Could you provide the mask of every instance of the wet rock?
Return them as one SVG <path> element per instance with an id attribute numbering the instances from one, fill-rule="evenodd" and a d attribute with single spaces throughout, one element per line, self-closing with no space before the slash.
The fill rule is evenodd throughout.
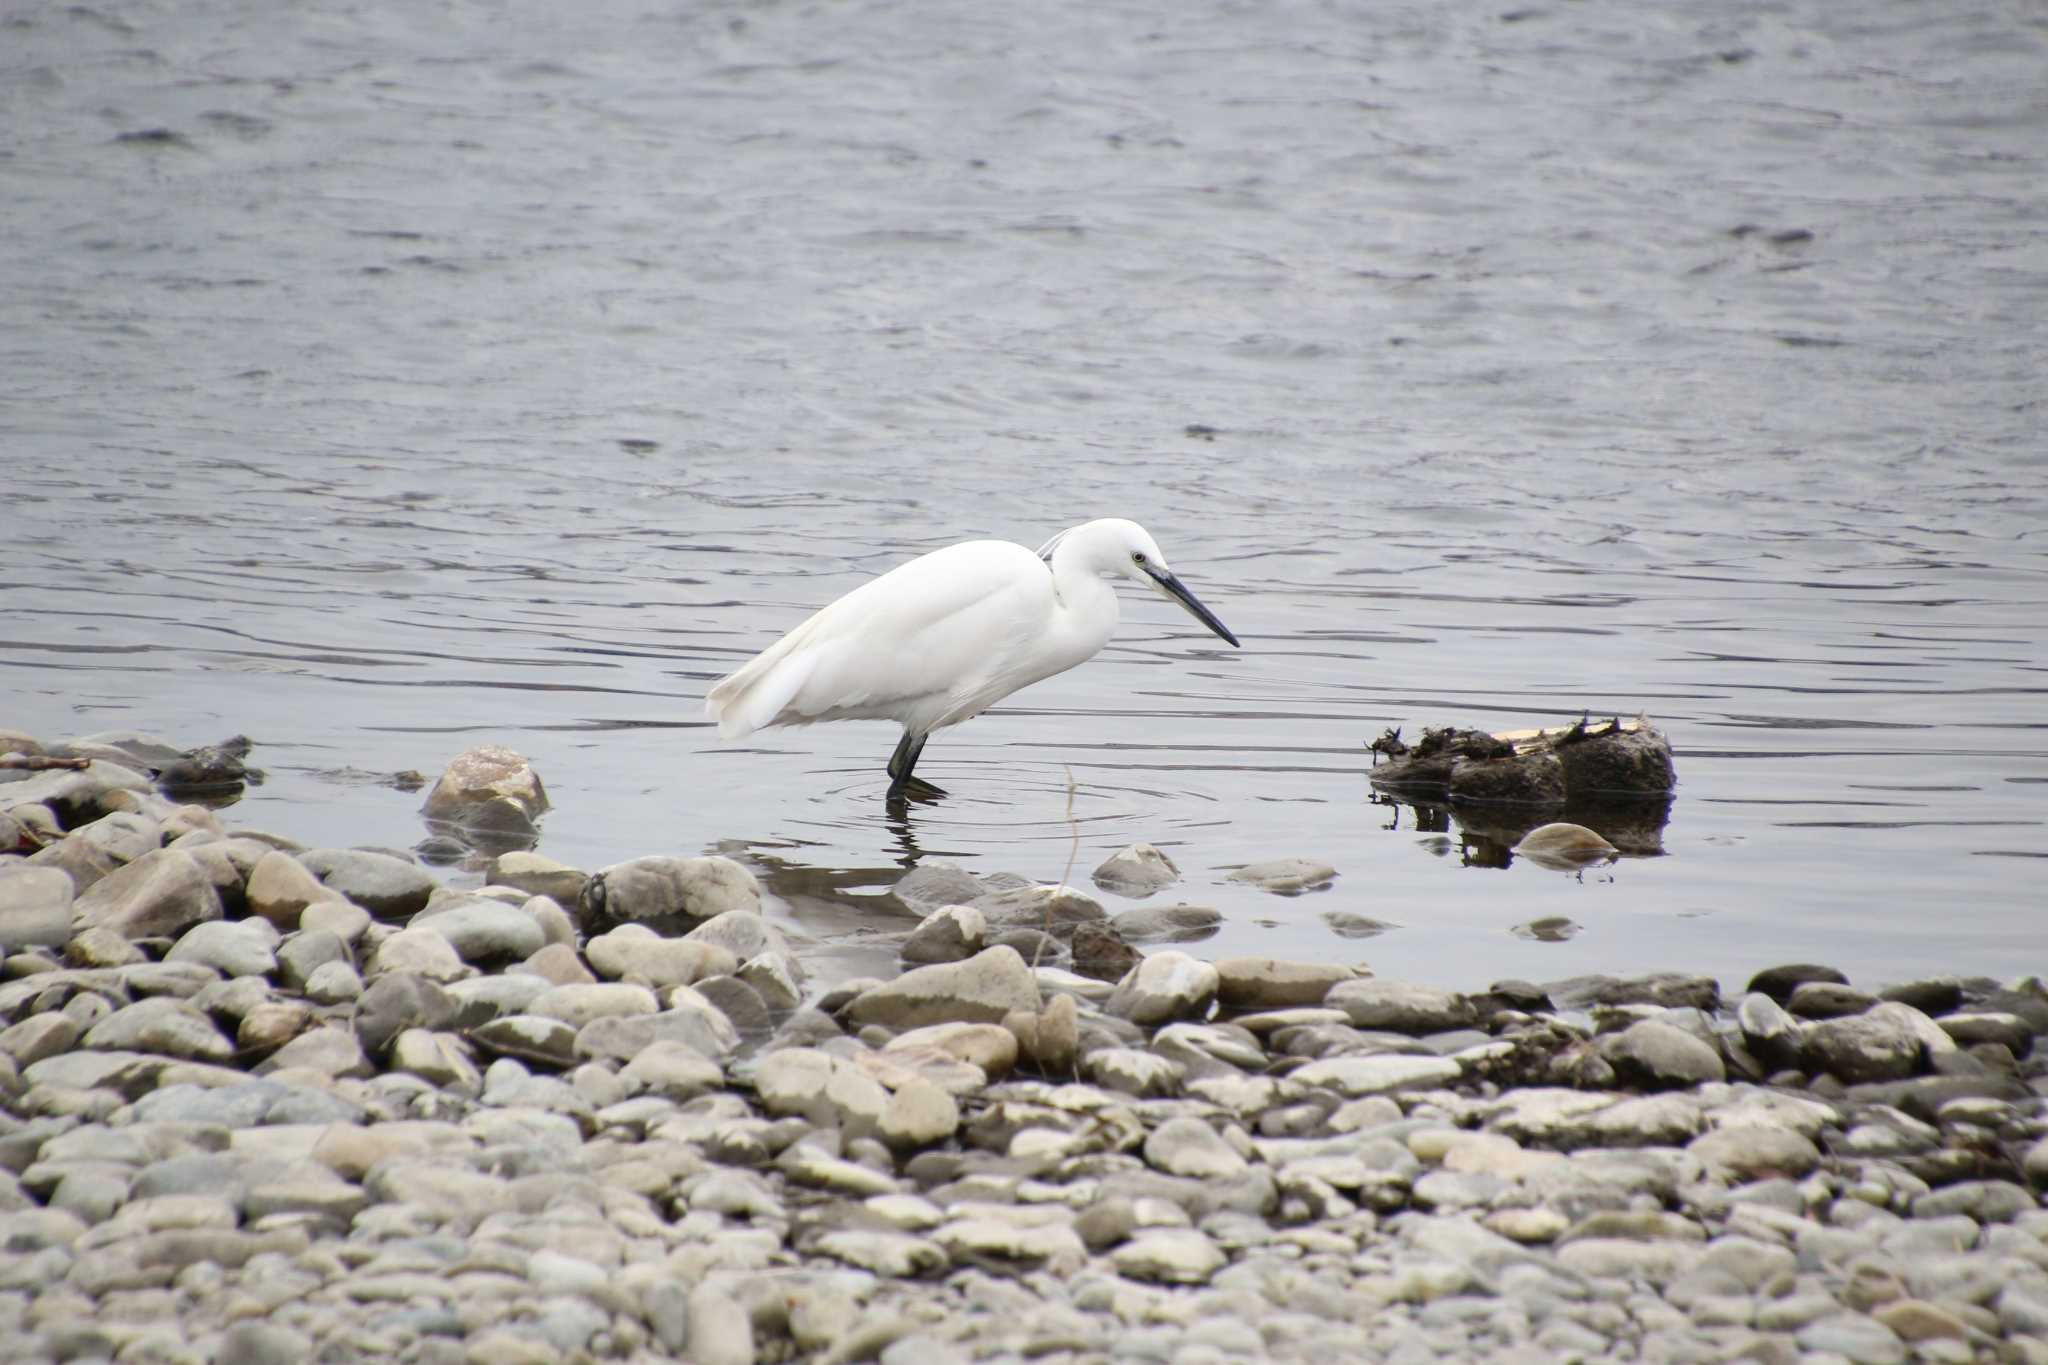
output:
<path id="1" fill-rule="evenodd" d="M 926 859 L 892 886 L 892 894 L 912 913 L 924 916 L 950 905 L 971 903 L 989 891 L 981 879 L 944 860 Z"/>
<path id="2" fill-rule="evenodd" d="M 1877 997 L 1846 984 L 1811 980 L 1795 986 L 1785 1006 L 1791 1014 L 1804 1019 L 1823 1019 L 1843 1017 L 1862 1013 L 1878 1003 Z"/>
<path id="3" fill-rule="evenodd" d="M 915 964 L 929 964 L 955 962 L 971 957 L 982 951 L 987 932 L 986 920 L 981 911 L 968 904 L 943 906 L 927 915 L 906 939 L 901 950 L 902 961 Z"/>
<path id="4" fill-rule="evenodd" d="M 762 904 L 758 883 L 752 873 L 736 861 L 721 856 L 689 857 L 649 856 L 613 865 L 590 876 L 579 901 L 585 916 L 611 922 L 638 922 L 674 918 L 706 921 L 733 911 L 757 915 Z"/>
<path id="5" fill-rule="evenodd" d="M 131 940 L 157 937 L 174 938 L 195 924 L 222 918 L 223 909 L 211 880 L 189 854 L 175 849 L 158 849 L 107 875 L 78 897 L 73 906 L 74 928 L 104 928 Z"/>
<path id="6" fill-rule="evenodd" d="M 410 916 L 425 908 L 438 884 L 429 871 L 409 859 L 373 850 L 328 848 L 311 850 L 299 855 L 301 862 L 320 882 L 381 919 L 395 919 Z"/>
<path id="7" fill-rule="evenodd" d="M 481 744 L 452 759 L 429 792 L 421 810 L 424 817 L 469 835 L 530 836 L 537 831 L 537 820 L 550 806 L 540 779 L 526 758 L 505 746 Z"/>
<path id="8" fill-rule="evenodd" d="M 1097 886 L 1112 893 L 1132 897 L 1150 896 L 1179 879 L 1179 870 L 1170 858 L 1150 843 L 1131 844 L 1108 858 L 1094 870 L 1093 879 Z"/>
<path id="9" fill-rule="evenodd" d="M 1072 965 L 1075 973 L 1106 982 L 1120 981 L 1143 960 L 1143 955 L 1107 923 L 1083 923 L 1073 926 L 1071 944 Z"/>
<path id="10" fill-rule="evenodd" d="M 1122 979 L 1103 1007 L 1111 1014 L 1144 1026 L 1158 1025 L 1175 1019 L 1205 1016 L 1220 987 L 1220 975 L 1214 966 L 1176 951 L 1166 951 L 1145 958 Z"/>
<path id="11" fill-rule="evenodd" d="M 1710 1012 L 1717 1009 L 1720 1003 L 1718 984 L 1713 978 L 1680 973 L 1656 973 L 1630 978 L 1588 976 L 1549 984 L 1548 995 L 1563 1008 L 1616 1007 L 1638 1005 L 1667 1009 L 1692 1008 Z"/>
<path id="12" fill-rule="evenodd" d="M 1213 936 L 1223 924 L 1222 912 L 1212 907 L 1184 904 L 1144 907 L 1119 913 L 1110 920 L 1110 927 L 1128 943 L 1193 942 Z"/>
<path id="13" fill-rule="evenodd" d="M 1071 937 L 1078 926 L 1107 921 L 1107 912 L 1093 899 L 1065 886 L 1043 886 L 1027 884 L 986 892 L 970 904 L 985 916 L 992 934 L 1014 929 L 1038 931 L 1063 941 Z"/>
<path id="14" fill-rule="evenodd" d="M 462 896 L 431 904 L 408 921 L 408 928 L 431 929 L 445 940 L 465 963 L 487 964 L 523 961 L 541 950 L 547 942 L 539 923 L 521 907 L 488 898 Z"/>
<path id="15" fill-rule="evenodd" d="M 1725 1080 L 1725 1069 L 1717 1050 L 1685 1030 L 1656 1019 L 1645 1019 L 1600 1040 L 1600 1052 L 1623 1081 L 1650 1088 L 1687 1087 Z"/>
<path id="16" fill-rule="evenodd" d="M 28 946 L 61 946 L 70 938 L 72 927 L 74 892 L 72 877 L 60 868 L 0 864 L 0 950 L 15 951 Z"/>
<path id="17" fill-rule="evenodd" d="M 1533 829 L 1514 846 L 1512 852 L 1550 869 L 1570 871 L 1613 859 L 1620 852 L 1597 832 L 1584 826 L 1567 822 L 1551 822 Z"/>
<path id="18" fill-rule="evenodd" d="M 1219 977 L 1218 998 L 1225 1009 L 1236 1011 L 1263 1011 L 1321 1004 L 1332 987 L 1357 975 L 1354 968 L 1340 964 L 1293 961 L 1260 957 L 1223 958 L 1214 964 Z"/>
<path id="19" fill-rule="evenodd" d="M 1880 999 L 1907 1004 L 1932 1016 L 1952 1012 L 1962 1004 L 1963 988 L 1960 978 L 1950 975 L 1942 975 L 1898 983 L 1879 991 Z"/>
<path id="20" fill-rule="evenodd" d="M 1736 1017 L 1745 1047 L 1767 1066 L 1782 1067 L 1793 1065 L 1798 1061 L 1803 1035 L 1801 1024 L 1770 996 L 1759 991 L 1745 996 L 1738 1006 Z"/>
<path id="21" fill-rule="evenodd" d="M 1295 895 L 1328 888 L 1337 876 L 1336 870 L 1327 864 L 1304 858 L 1283 858 L 1243 866 L 1228 874 L 1229 881 L 1246 883 L 1276 894 Z"/>
<path id="22" fill-rule="evenodd" d="M 1037 1012 L 1040 1002 L 1036 980 L 1022 958 L 1014 950 L 1001 946 L 989 949 L 963 962 L 920 967 L 860 994 L 846 1008 L 846 1017 L 855 1025 L 880 1024 L 898 1031 L 941 1022 L 1000 1022 L 1012 1011 Z"/>
<path id="23" fill-rule="evenodd" d="M 1793 992 L 1799 985 L 1810 982 L 1823 982 L 1845 985 L 1849 983 L 1847 977 L 1835 968 L 1816 964 L 1794 963 L 1766 968 L 1756 973 L 1745 988 L 1745 992 L 1761 992 L 1781 1005 L 1787 1004 Z"/>
<path id="24" fill-rule="evenodd" d="M 1469 1001 L 1460 994 L 1397 982 L 1368 979 L 1354 979 L 1334 984 L 1323 997 L 1323 1005 L 1342 1010 L 1354 1027 L 1412 1034 L 1430 1034 L 1471 1026 L 1476 1017 Z"/>
<path id="25" fill-rule="evenodd" d="M 795 1010 L 804 1001 L 799 970 L 793 960 L 779 952 L 767 952 L 753 956 L 742 963 L 736 974 L 739 980 L 751 988 L 771 1011 L 779 1012 Z"/>
<path id="26" fill-rule="evenodd" d="M 1984 1011 L 1951 1013 L 1935 1019 L 1934 1023 L 1960 1047 L 1969 1047 L 1982 1043 L 1996 1043 L 2008 1049 L 2015 1058 L 2026 1058 L 2032 1053 L 2034 1030 L 2027 1020 L 2018 1015 L 2001 1011 Z"/>

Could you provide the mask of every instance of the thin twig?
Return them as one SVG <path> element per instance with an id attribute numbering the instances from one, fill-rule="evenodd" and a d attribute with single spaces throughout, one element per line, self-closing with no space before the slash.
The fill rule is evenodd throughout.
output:
<path id="1" fill-rule="evenodd" d="M 1071 830 L 1070 854 L 1057 887 L 1045 902 L 1042 938 L 1035 947 L 1032 969 L 1037 970 L 1047 940 L 1052 938 L 1053 907 L 1058 898 L 1066 891 L 1068 881 L 1078 858 L 1080 831 L 1075 812 L 1077 785 L 1070 766 L 1066 766 L 1066 799 L 1065 814 Z"/>

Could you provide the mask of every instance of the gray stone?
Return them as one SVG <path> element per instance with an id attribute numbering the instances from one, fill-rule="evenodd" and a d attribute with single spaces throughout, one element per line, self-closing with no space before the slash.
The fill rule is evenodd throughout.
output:
<path id="1" fill-rule="evenodd" d="M 461 897 L 431 904 L 408 922 L 408 927 L 431 929 L 445 939 L 463 961 L 476 965 L 523 961 L 546 946 L 546 937 L 539 923 L 521 907 L 485 897 Z"/>
<path id="2" fill-rule="evenodd" d="M 951 863 L 928 858 L 921 862 L 892 887 L 892 893 L 910 912 L 923 916 L 948 905 L 969 904 L 988 891 L 982 880 Z"/>
<path id="3" fill-rule="evenodd" d="M 210 878 L 189 853 L 174 849 L 158 849 L 107 875 L 77 899 L 73 906 L 74 928 L 106 928 L 128 939 L 177 936 L 195 924 L 222 918 L 221 900 Z"/>
<path id="4" fill-rule="evenodd" d="M 165 997 L 153 997 L 116 1010 L 93 1026 L 83 1035 L 82 1046 L 91 1049 L 146 1052 L 205 1061 L 228 1061 L 234 1054 L 234 1047 L 206 1014 L 186 1001 Z"/>
<path id="5" fill-rule="evenodd" d="M 302 1068 L 329 1076 L 365 1077 L 375 1073 L 352 1031 L 338 1026 L 326 1026 L 313 1029 L 294 1038 L 255 1068 L 259 1075 L 276 1071 Z"/>
<path id="6" fill-rule="evenodd" d="M 1812 1141 L 1791 1128 L 1739 1125 L 1713 1130 L 1694 1139 L 1686 1149 L 1708 1165 L 1728 1170 L 1746 1181 L 1778 1176 L 1800 1177 L 1818 1165 L 1821 1153 Z"/>
<path id="7" fill-rule="evenodd" d="M 487 874 L 488 884 L 514 887 L 535 896 L 545 896 L 564 906 L 577 905 L 589 877 L 588 873 L 531 850 L 513 850 L 498 855 L 491 861 Z"/>
<path id="8" fill-rule="evenodd" d="M 766 1002 L 755 988 L 736 976 L 715 976 L 699 981 L 693 989 L 728 1019 L 742 1039 L 764 1039 L 773 1029 L 773 1018 Z"/>
<path id="9" fill-rule="evenodd" d="M 760 887 L 752 873 L 736 861 L 720 856 L 690 857 L 649 856 L 613 865 L 594 874 L 584 887 L 580 903 L 585 914 L 613 921 L 631 922 L 678 917 L 705 921 L 731 911 L 758 914 L 761 907 Z"/>
<path id="10" fill-rule="evenodd" d="M 1205 1179 L 1229 1178 L 1242 1174 L 1249 1168 L 1245 1158 L 1224 1141 L 1210 1125 L 1194 1118 L 1170 1118 L 1149 1133 L 1142 1147 L 1147 1164 L 1167 1174 Z"/>
<path id="11" fill-rule="evenodd" d="M 1735 1016 L 1746 1048 L 1767 1066 L 1780 1067 L 1794 1065 L 1798 1060 L 1803 1030 L 1802 1025 L 1770 996 L 1761 992 L 1752 992 L 1741 999 Z"/>
<path id="12" fill-rule="evenodd" d="M 457 1018 L 458 1002 L 438 984 L 422 976 L 401 972 L 390 972 L 379 977 L 363 989 L 354 1013 L 353 1027 L 364 1048 L 373 1053 L 382 1052 L 399 1033 L 408 1028 L 443 1029 Z"/>
<path id="13" fill-rule="evenodd" d="M 1928 1020 L 1924 1031 L 1915 1021 L 1927 1019 L 1916 1010 L 1895 1002 L 1888 1002 L 1859 1015 L 1819 1021 L 1808 1026 L 1802 1037 L 1802 1057 L 1808 1069 L 1826 1072 L 1849 1084 L 1908 1078 L 1918 1073 L 1928 1053 L 1927 1030 L 1933 1031 L 1950 1051 L 1954 1045 Z"/>
<path id="14" fill-rule="evenodd" d="M 429 820 L 464 830 L 499 835 L 532 835 L 537 828 L 537 820 L 550 806 L 539 776 L 525 757 L 505 746 L 488 744 L 473 747 L 449 762 L 424 801 L 421 813 Z"/>
<path id="15" fill-rule="evenodd" d="M 385 936 L 371 952 L 364 969 L 365 975 L 374 978 L 391 973 L 415 975 L 445 984 L 471 975 L 475 970 L 464 963 L 451 944 L 433 929 L 408 927 Z"/>
<path id="16" fill-rule="evenodd" d="M 1230 873 L 1228 880 L 1246 883 L 1276 894 L 1297 895 L 1306 891 L 1326 889 L 1337 876 L 1336 870 L 1327 864 L 1315 860 L 1295 857 L 1272 860 L 1246 865 Z"/>
<path id="17" fill-rule="evenodd" d="M 589 940 L 584 953 L 595 973 L 612 980 L 638 978 L 657 988 L 692 984 L 711 976 L 729 974 L 737 969 L 739 959 L 730 950 L 720 945 L 691 938 L 666 938 L 644 925 L 626 924 Z"/>
<path id="18" fill-rule="evenodd" d="M 228 977 L 268 975 L 276 970 L 277 964 L 273 951 L 277 941 L 276 930 L 261 918 L 235 921 L 213 921 L 197 924 L 183 933 L 165 957 L 165 961 L 190 961 L 211 967 Z"/>
<path id="19" fill-rule="evenodd" d="M 578 1031 L 562 1020 L 527 1014 L 512 1014 L 490 1020 L 473 1028 L 468 1036 L 478 1044 L 502 1055 L 558 1068 L 572 1067 L 580 1057 L 577 1049 Z M 631 1052 L 622 1050 L 619 1056 L 631 1056 Z"/>
<path id="20" fill-rule="evenodd" d="M 675 987 L 668 996 L 670 1008 L 654 1014 L 598 1018 L 577 1031 L 575 1042 L 576 1055 L 586 1059 L 627 1061 L 657 1038 L 684 1043 L 713 1060 L 722 1060 L 739 1046 L 739 1037 L 730 1020 L 689 986 Z"/>
<path id="21" fill-rule="evenodd" d="M 1236 1011 L 1259 1011 L 1321 1005 L 1331 988 L 1358 975 L 1355 968 L 1337 963 L 1305 962 L 1263 957 L 1242 957 L 1219 960 L 1214 964 L 1219 976 L 1219 999 L 1224 1008 Z"/>
<path id="22" fill-rule="evenodd" d="M 1036 980 L 1022 958 L 1012 948 L 997 946 L 964 961 L 918 968 L 860 994 L 846 1006 L 846 1015 L 854 1025 L 881 1024 L 898 1031 L 927 1024 L 956 1021 L 1000 1023 L 1010 1011 L 1036 1012 L 1041 1004 Z"/>
<path id="23" fill-rule="evenodd" d="M 1220 978 L 1216 967 L 1177 950 L 1166 950 L 1146 957 L 1121 980 L 1104 1007 L 1108 1013 L 1146 1027 L 1186 1018 L 1197 1018 L 1206 1015 L 1218 992 Z"/>
<path id="24" fill-rule="evenodd" d="M 1724 1064 L 1716 1050 L 1687 1031 L 1657 1019 L 1644 1019 L 1600 1040 L 1599 1050 L 1618 1076 L 1626 1082 L 1653 1088 L 1688 1087 L 1726 1080 Z"/>
<path id="25" fill-rule="evenodd" d="M 1373 1055 L 1341 1055 L 1311 1062 L 1290 1073 L 1291 1080 L 1305 1086 L 1329 1087 L 1349 1097 L 1423 1090 L 1455 1083 L 1462 1073 L 1460 1063 L 1446 1058 L 1397 1054 Z"/>
<path id="26" fill-rule="evenodd" d="M 75 884 L 70 874 L 60 868 L 0 863 L 0 950 L 15 951 L 28 946 L 61 947 L 71 935 Z"/>
<path id="27" fill-rule="evenodd" d="M 392 919 L 410 916 L 425 908 L 438 883 L 429 871 L 413 861 L 391 854 L 364 849 L 314 849 L 300 855 L 300 862 L 326 886 L 337 891 L 378 918 Z"/>
<path id="28" fill-rule="evenodd" d="M 1323 998 L 1323 1005 L 1342 1010 L 1355 1027 L 1413 1034 L 1435 1033 L 1470 1026 L 1477 1018 L 1469 1001 L 1463 995 L 1398 982 L 1355 978 L 1332 986 Z"/>
<path id="29" fill-rule="evenodd" d="M 1143 907 L 1118 913 L 1110 921 L 1111 926 L 1126 943 L 1193 942 L 1213 936 L 1220 928 L 1224 918 L 1221 911 L 1212 907 L 1182 903 L 1172 905 Z"/>
<path id="30" fill-rule="evenodd" d="M 453 1035 L 415 1028 L 403 1031 L 392 1041 L 390 1059 L 392 1069 L 419 1076 L 434 1085 L 467 1097 L 475 1097 L 483 1092 L 483 1077 L 463 1040 Z"/>
<path id="31" fill-rule="evenodd" d="M 987 924 L 982 912 L 969 904 L 943 906 L 925 917 L 906 939 L 900 953 L 903 961 L 915 964 L 949 963 L 966 959 L 982 951 L 987 933 Z"/>
<path id="32" fill-rule="evenodd" d="M 1094 870 L 1093 879 L 1096 885 L 1106 891 L 1125 896 L 1140 897 L 1151 895 L 1179 879 L 1178 868 L 1167 855 L 1151 844 L 1142 842 L 1130 845 L 1108 858 Z"/>
<path id="33" fill-rule="evenodd" d="M 326 901 L 344 900 L 340 892 L 326 887 L 294 855 L 272 848 L 264 853 L 249 872 L 245 887 L 245 899 L 249 911 L 284 931 L 299 927 L 303 913 L 311 906 Z"/>
<path id="34" fill-rule="evenodd" d="M 1876 996 L 1843 983 L 1810 980 L 1795 987 L 1786 1003 L 1787 1010 L 1795 1016 L 1806 1019 L 1838 1018 L 1862 1013 L 1879 1002 Z"/>
<path id="35" fill-rule="evenodd" d="M 733 910 L 721 913 L 705 921 L 685 936 L 685 940 L 722 947 L 743 962 L 761 954 L 771 952 L 789 956 L 789 948 L 782 935 L 756 911 Z"/>
<path id="36" fill-rule="evenodd" d="M 1110 1260 L 1119 1273 L 1132 1279 L 1177 1284 L 1198 1284 L 1207 1282 L 1214 1273 L 1228 1263 L 1228 1258 L 1212 1240 L 1201 1232 L 1186 1228 L 1156 1228 L 1143 1230 L 1110 1253 Z"/>
<path id="37" fill-rule="evenodd" d="M 336 963 L 346 964 L 353 975 L 352 955 L 347 944 L 339 935 L 327 930 L 307 930 L 291 934 L 278 945 L 275 954 L 279 982 L 287 988 L 304 992 L 315 971 L 324 966 Z"/>
<path id="38" fill-rule="evenodd" d="M 595 1019 L 619 1016 L 655 1014 L 659 1009 L 659 1003 L 653 991 L 642 986 L 614 982 L 554 986 L 539 996 L 526 1008 L 528 1013 L 562 1020 L 577 1030 Z"/>
<path id="39" fill-rule="evenodd" d="M 642 1048 L 619 1072 L 620 1077 L 637 1091 L 683 1102 L 718 1089 L 723 1084 L 723 1072 L 717 1063 L 687 1043 L 665 1039 L 655 1041 Z"/>
<path id="40" fill-rule="evenodd" d="M 1082 1059 L 1082 1072 L 1088 1080 L 1103 1088 L 1138 1097 L 1164 1096 L 1177 1092 L 1185 1071 L 1180 1064 L 1141 1049 L 1110 1047 L 1091 1050 Z"/>
<path id="41" fill-rule="evenodd" d="M 748 1313 L 730 1287 L 708 1280 L 691 1291 L 688 1302 L 686 1358 L 694 1365 L 754 1365 L 756 1353 L 752 1324 Z"/>

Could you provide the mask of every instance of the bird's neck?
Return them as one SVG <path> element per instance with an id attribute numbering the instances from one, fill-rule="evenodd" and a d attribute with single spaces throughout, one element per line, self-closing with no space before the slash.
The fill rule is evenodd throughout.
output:
<path id="1" fill-rule="evenodd" d="M 1091 655 L 1106 642 L 1119 617 L 1119 602 L 1111 582 L 1092 568 L 1085 565 L 1080 556 L 1065 555 L 1067 546 L 1056 547 L 1051 563 L 1054 594 L 1060 609 L 1059 629 L 1068 637 L 1065 644 L 1082 659 Z"/>

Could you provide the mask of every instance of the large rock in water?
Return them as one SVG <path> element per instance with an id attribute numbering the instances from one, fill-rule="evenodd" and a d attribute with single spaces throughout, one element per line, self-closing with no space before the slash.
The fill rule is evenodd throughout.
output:
<path id="1" fill-rule="evenodd" d="M 222 918 L 222 904 L 211 879 L 190 855 L 178 849 L 158 849 L 97 881 L 72 907 L 75 929 L 106 928 L 129 939 L 175 937 L 194 924 Z"/>
<path id="2" fill-rule="evenodd" d="M 471 749 L 453 759 L 427 796 L 421 812 L 428 820 L 444 823 L 463 833 L 522 837 L 530 840 L 537 830 L 537 819 L 550 807 L 540 780 L 527 759 L 515 751 L 499 745 L 484 745 Z"/>
<path id="3" fill-rule="evenodd" d="M 691 857 L 648 856 L 613 865 L 589 877 L 579 902 L 585 914 L 613 921 L 629 922 L 676 917 L 707 920 L 733 910 L 758 912 L 761 904 L 760 886 L 750 871 L 734 860 L 719 856 Z"/>

